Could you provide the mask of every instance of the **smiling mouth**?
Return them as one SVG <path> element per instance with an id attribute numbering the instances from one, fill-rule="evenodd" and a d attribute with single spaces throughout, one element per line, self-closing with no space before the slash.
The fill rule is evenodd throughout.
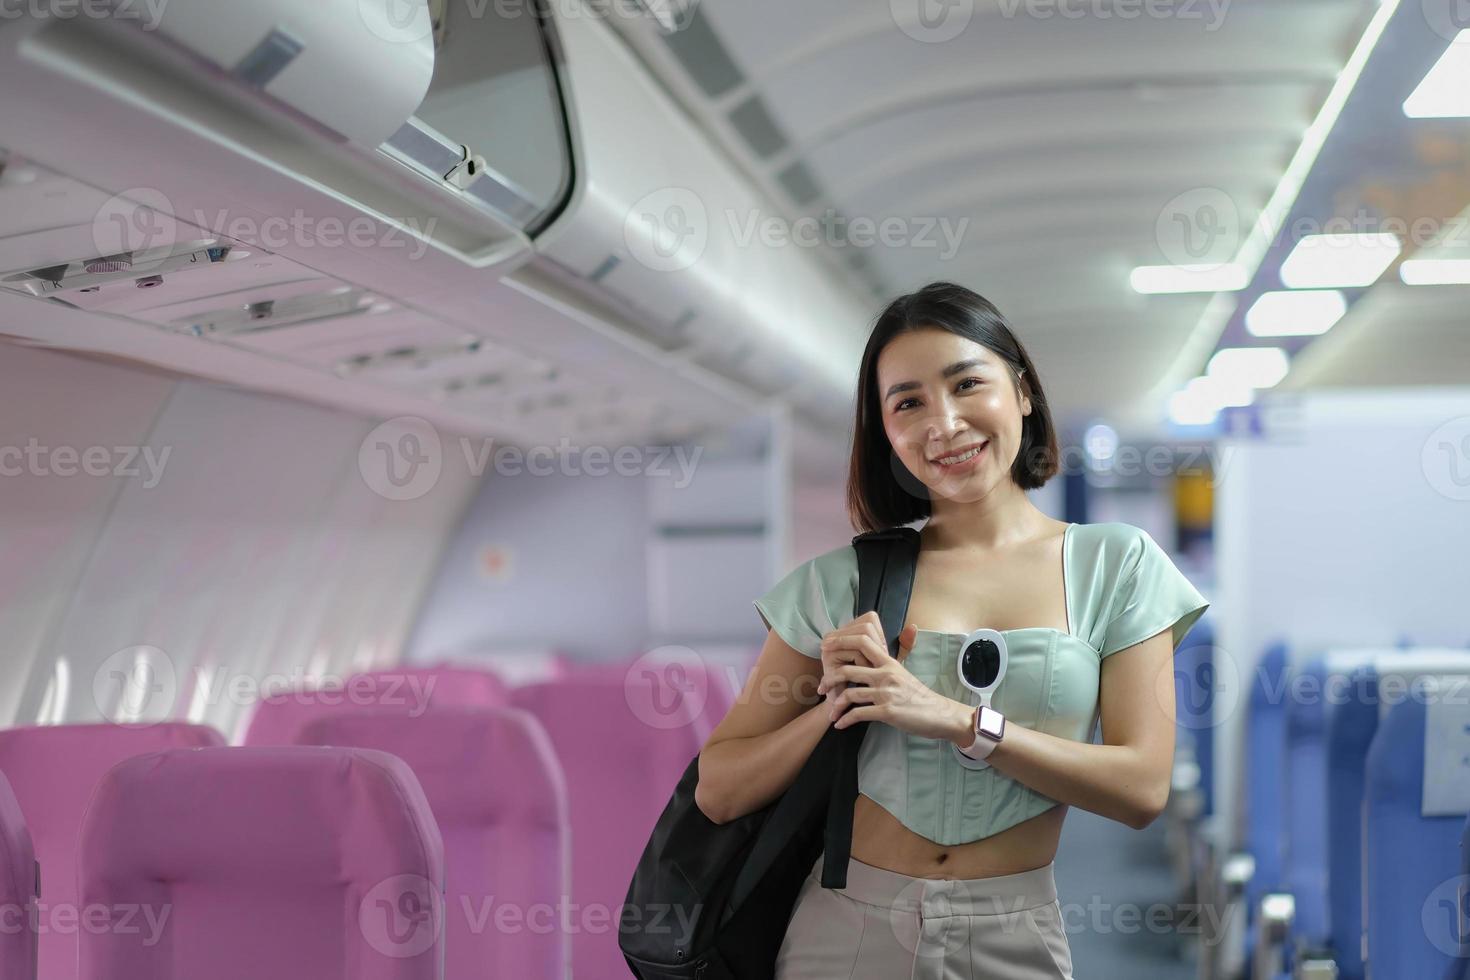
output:
<path id="1" fill-rule="evenodd" d="M 988 445 L 988 441 L 967 448 L 957 453 L 932 459 L 933 463 L 944 466 L 950 466 L 965 462 L 972 458 L 984 449 Z"/>

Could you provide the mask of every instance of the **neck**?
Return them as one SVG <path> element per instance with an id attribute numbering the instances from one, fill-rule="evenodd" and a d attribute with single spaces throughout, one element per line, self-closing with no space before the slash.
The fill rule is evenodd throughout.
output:
<path id="1" fill-rule="evenodd" d="M 930 517 L 923 528 L 926 544 L 936 549 L 953 550 L 987 550 L 1004 547 L 1036 536 L 1047 522 L 1047 518 L 1012 480 L 1007 477 L 981 499 L 961 502 L 942 498 L 934 498 Z"/>

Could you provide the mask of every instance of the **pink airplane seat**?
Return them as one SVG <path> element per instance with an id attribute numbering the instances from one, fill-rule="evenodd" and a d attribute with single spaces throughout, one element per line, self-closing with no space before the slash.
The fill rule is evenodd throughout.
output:
<path id="1" fill-rule="evenodd" d="M 39 871 L 30 837 L 17 801 L 6 779 L 0 774 L 0 979 L 35 980 L 37 965 L 37 938 L 35 914 L 39 887 Z"/>
<path id="2" fill-rule="evenodd" d="M 73 980 L 77 975 L 77 899 L 76 872 L 80 830 L 85 810 L 99 780 L 112 766 L 132 756 L 169 748 L 188 748 L 223 745 L 221 734 L 206 726 L 177 723 L 131 725 L 99 724 L 26 727 L 0 730 L 0 771 L 8 780 L 26 820 L 42 872 L 42 918 L 40 931 L 38 977 L 42 980 Z"/>
<path id="3" fill-rule="evenodd" d="M 406 764 L 390 754 L 364 749 L 296 746 L 169 750 L 125 760 L 101 780 L 83 826 L 79 877 L 82 902 L 129 916 L 134 928 L 91 929 L 80 933 L 81 980 L 435 980 L 442 976 L 443 843 L 419 784 Z"/>
<path id="4" fill-rule="evenodd" d="M 533 713 L 548 732 L 566 777 L 572 829 L 573 975 L 580 980 L 609 980 L 629 975 L 618 945 L 617 924 L 633 871 L 658 817 L 687 765 L 701 748 L 701 738 L 690 725 L 634 699 L 635 712 L 625 696 L 622 682 L 615 679 L 581 678 L 523 686 L 512 691 L 513 703 Z"/>
<path id="5" fill-rule="evenodd" d="M 570 959 L 570 937 L 559 921 L 568 896 L 570 839 L 565 781 L 548 737 L 533 715 L 511 708 L 444 708 L 417 718 L 380 712 L 338 713 L 311 721 L 301 732 L 302 743 L 371 748 L 389 752 L 408 763 L 422 786 L 444 839 L 446 872 L 445 980 L 498 980 L 502 978 L 564 979 Z"/>
<path id="6" fill-rule="evenodd" d="M 446 663 L 424 666 L 408 666 L 361 673 L 353 677 L 371 678 L 386 690 L 397 683 L 404 691 L 413 691 L 415 682 L 428 696 L 428 702 L 434 707 L 503 707 L 509 702 L 509 688 L 499 675 L 489 670 L 454 666 Z"/>
<path id="7" fill-rule="evenodd" d="M 358 674 L 322 687 L 271 694 L 256 704 L 243 742 L 247 745 L 287 745 L 297 743 L 300 729 L 311 720 L 339 711 L 357 712 L 368 708 L 417 716 L 442 707 L 498 707 L 508 704 L 507 686 L 492 672 L 469 668 L 436 666 L 399 668 Z"/>
<path id="8" fill-rule="evenodd" d="M 592 661 L 579 661 L 563 656 L 561 663 L 566 679 L 617 681 L 622 684 L 628 708 L 641 715 L 663 716 L 670 728 L 687 718 L 702 745 L 736 700 L 740 690 L 729 675 L 740 672 L 686 648 L 673 648 L 666 656 L 655 652 L 624 659 Z"/>

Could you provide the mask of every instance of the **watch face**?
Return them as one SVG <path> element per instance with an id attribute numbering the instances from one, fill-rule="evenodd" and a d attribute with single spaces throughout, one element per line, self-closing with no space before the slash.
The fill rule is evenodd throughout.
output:
<path id="1" fill-rule="evenodd" d="M 993 740 L 999 741 L 1003 734 L 1005 720 L 1001 713 L 986 706 L 981 708 L 977 722 L 977 732 Z"/>

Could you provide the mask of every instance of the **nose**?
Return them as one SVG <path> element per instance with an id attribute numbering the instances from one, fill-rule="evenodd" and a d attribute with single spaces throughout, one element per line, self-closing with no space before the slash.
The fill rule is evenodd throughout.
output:
<path id="1" fill-rule="evenodd" d="M 948 398 L 936 403 L 935 409 L 926 419 L 926 437 L 932 442 L 943 442 L 947 444 L 959 433 L 967 428 L 956 403 Z"/>

